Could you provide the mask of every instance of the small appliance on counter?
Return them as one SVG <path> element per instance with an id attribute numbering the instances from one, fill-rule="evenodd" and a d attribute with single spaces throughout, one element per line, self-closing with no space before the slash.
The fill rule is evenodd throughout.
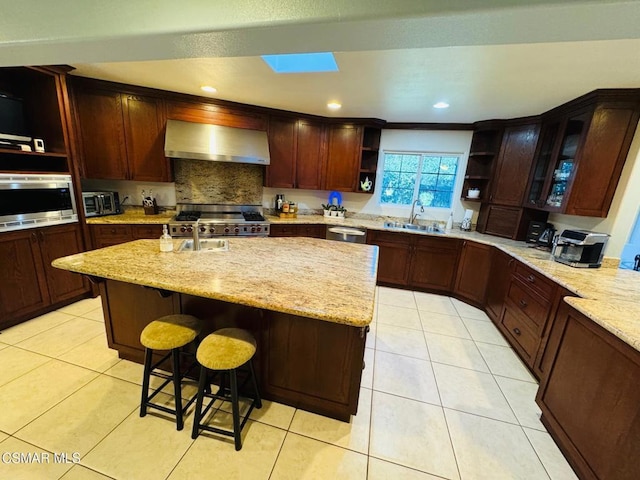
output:
<path id="1" fill-rule="evenodd" d="M 472 223 L 473 210 L 469 209 L 468 208 L 465 212 L 463 219 L 460 226 L 461 230 L 466 231 L 470 231 L 471 229 Z"/>
<path id="2" fill-rule="evenodd" d="M 526 242 L 538 246 L 551 250 L 553 244 L 554 237 L 556 231 L 553 224 L 545 222 L 530 221 L 526 237 Z"/>
<path id="3" fill-rule="evenodd" d="M 593 232 L 582 230 L 564 230 L 557 240 L 552 253 L 555 261 L 574 267 L 587 268 L 600 268 L 602 261 L 605 247 L 609 238 L 609 234 Z"/>
<path id="4" fill-rule="evenodd" d="M 104 191 L 100 192 L 83 192 L 82 195 L 85 214 L 86 217 L 90 217 L 119 214 L 122 213 L 120 206 L 120 204 L 118 192 L 111 192 Z"/>

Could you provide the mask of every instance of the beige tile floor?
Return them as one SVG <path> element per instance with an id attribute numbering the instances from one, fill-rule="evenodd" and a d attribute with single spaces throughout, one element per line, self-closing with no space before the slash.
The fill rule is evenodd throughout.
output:
<path id="1" fill-rule="evenodd" d="M 142 367 L 118 358 L 115 352 L 107 348 L 99 299 L 85 300 L 4 331 L 0 335 L 0 479 L 188 479 L 209 478 L 242 479 L 464 479 L 576 479 L 574 474 L 541 423 L 534 400 L 537 384 L 483 312 L 449 297 L 379 287 L 376 316 L 367 343 L 358 415 L 348 424 L 268 401 L 261 410 L 254 410 L 243 434 L 244 448 L 236 453 L 231 442 L 208 435 L 190 439 L 191 408 L 183 432 L 177 432 L 171 421 L 153 414 L 140 419 L 138 409 Z M 217 421 L 228 424 L 230 415 L 221 410 Z M 55 461 L 54 455 L 67 453 L 67 461 Z"/>

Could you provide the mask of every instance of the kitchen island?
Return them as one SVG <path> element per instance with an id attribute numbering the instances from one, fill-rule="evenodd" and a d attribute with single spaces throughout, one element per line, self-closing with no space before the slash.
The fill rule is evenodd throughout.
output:
<path id="1" fill-rule="evenodd" d="M 142 363 L 143 348 L 139 341 L 140 332 L 152 320 L 170 313 L 192 314 L 204 320 L 205 333 L 224 327 L 236 326 L 250 330 L 258 342 L 256 368 L 261 390 L 265 398 L 346 421 L 356 412 L 362 371 L 366 333 L 373 318 L 378 255 L 377 247 L 303 238 L 230 238 L 227 251 L 176 252 L 181 240 L 174 240 L 175 251 L 162 254 L 157 240 L 140 240 L 57 259 L 52 263 L 55 267 L 86 275 L 99 284 L 109 345 L 119 352 L 120 357 Z"/>

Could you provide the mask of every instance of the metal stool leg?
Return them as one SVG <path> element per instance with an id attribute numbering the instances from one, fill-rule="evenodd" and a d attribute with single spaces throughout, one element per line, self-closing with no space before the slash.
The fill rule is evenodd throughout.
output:
<path id="1" fill-rule="evenodd" d="M 204 366 L 200 366 L 200 373 L 196 404 L 194 415 L 194 421 L 192 431 L 192 439 L 196 439 L 199 433 L 201 414 L 204 396 L 205 387 L 208 375 L 207 370 Z"/>
<path id="2" fill-rule="evenodd" d="M 144 417 L 147 413 L 148 393 L 150 378 L 152 362 L 152 358 L 153 350 L 145 347 L 145 359 L 143 375 L 143 380 L 141 400 L 140 411 L 140 417 Z"/>
<path id="3" fill-rule="evenodd" d="M 238 391 L 236 369 L 234 369 L 229 371 L 231 391 L 232 403 L 233 425 L 235 445 L 235 450 L 238 451 L 242 448 L 241 432 L 240 427 L 240 419 L 239 410 Z"/>
<path id="4" fill-rule="evenodd" d="M 183 429 L 183 413 L 181 391 L 181 379 L 180 356 L 180 348 L 172 349 L 173 378 L 176 419 L 177 430 L 179 431 Z"/>

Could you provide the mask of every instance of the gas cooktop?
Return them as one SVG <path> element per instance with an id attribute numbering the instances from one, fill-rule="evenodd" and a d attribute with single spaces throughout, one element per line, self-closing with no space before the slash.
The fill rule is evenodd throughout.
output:
<path id="1" fill-rule="evenodd" d="M 171 235 L 176 236 L 191 236 L 196 227 L 201 237 L 209 237 L 231 235 L 254 236 L 267 236 L 269 231 L 268 223 L 262 213 L 262 207 L 258 205 L 219 205 L 197 204 L 178 204 L 178 213 L 169 224 Z"/>

